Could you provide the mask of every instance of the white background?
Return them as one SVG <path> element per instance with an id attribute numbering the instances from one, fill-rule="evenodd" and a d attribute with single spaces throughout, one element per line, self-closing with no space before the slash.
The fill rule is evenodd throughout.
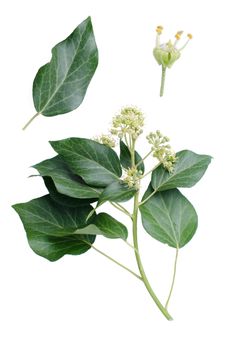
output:
<path id="1" fill-rule="evenodd" d="M 232 234 L 231 229 L 231 71 L 231 17 L 230 2 L 225 0 L 219 1 L 120 1 L 44 1 L 9 1 L 1 4 L 1 63 L 0 68 L 1 100 L 1 167 L 0 178 L 1 248 L 0 261 L 1 277 L 0 343 L 3 350 L 21 349 L 25 350 L 124 349 L 156 349 L 163 350 L 232 349 L 231 328 L 231 267 Z M 80 256 L 67 256 L 57 262 L 52 263 L 34 254 L 29 248 L 21 221 L 11 207 L 14 203 L 27 201 L 47 193 L 41 180 L 26 178 L 34 172 L 29 166 L 55 155 L 48 142 L 72 136 L 89 137 L 107 131 L 112 117 L 122 106 L 131 104 L 140 107 L 146 115 L 146 126 L 144 134 L 151 130 L 159 129 L 170 137 L 175 150 L 190 149 L 199 153 L 211 154 L 214 158 L 205 176 L 194 188 L 183 191 L 193 203 L 199 214 L 199 226 L 196 236 L 180 253 L 175 290 L 170 305 L 170 312 L 174 318 L 174 322 L 167 322 L 155 306 L 141 283 L 125 271 L 92 251 Z M 51 48 L 70 34 L 75 27 L 90 14 L 92 19 L 100 55 L 99 66 L 89 88 L 84 102 L 79 109 L 66 115 L 49 118 L 39 117 L 24 133 L 20 128 L 35 113 L 31 93 L 32 81 L 39 67 L 49 61 Z M 152 239 L 141 228 L 139 235 L 142 257 L 153 286 L 161 300 L 165 301 L 170 283 L 174 254 L 174 250 Z M 179 61 L 168 71 L 164 97 L 159 99 L 160 68 L 153 59 L 152 52 L 155 42 L 155 27 L 161 24 L 165 27 L 164 36 L 167 40 L 178 30 L 182 29 L 193 34 L 194 38 L 183 52 Z M 95 241 L 97 246 L 136 270 L 133 252 L 119 241 L 108 241 L 102 238 Z M 145 154 L 148 146 L 140 137 L 141 153 Z M 126 224 L 131 224 L 119 215 Z"/>

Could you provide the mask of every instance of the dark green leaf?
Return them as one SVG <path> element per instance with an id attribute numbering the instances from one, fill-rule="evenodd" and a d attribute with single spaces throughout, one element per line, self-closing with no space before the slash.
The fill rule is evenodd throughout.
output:
<path id="1" fill-rule="evenodd" d="M 45 177 L 47 176 L 43 177 L 43 178 L 45 185 L 47 188 L 51 198 L 57 203 L 68 207 L 75 207 L 86 206 L 93 202 L 94 202 L 98 199 L 91 198 L 83 199 L 75 198 L 68 196 L 65 195 L 58 192 L 53 181 L 51 177 Z"/>
<path id="2" fill-rule="evenodd" d="M 57 44 L 52 50 L 52 57 L 51 61 L 40 68 L 34 80 L 33 87 L 33 94 L 34 104 L 37 112 L 46 116 L 53 116 L 69 112 L 77 108 L 81 103 L 86 93 L 87 88 L 93 76 L 98 64 L 98 51 L 96 45 L 90 16 L 85 20 L 63 41 Z"/>
<path id="3" fill-rule="evenodd" d="M 118 180 L 122 173 L 122 171 L 119 159 L 116 153 L 109 147 L 92 140 L 81 138 L 70 138 L 62 140 L 50 142 L 55 151 L 59 154 L 71 170 L 76 174 L 82 177 L 83 179 L 88 185 L 100 187 L 104 187 L 116 180 Z"/>
<path id="4" fill-rule="evenodd" d="M 207 155 L 200 155 L 188 150 L 184 150 L 177 153 L 178 160 L 177 161 L 174 168 L 174 171 L 171 173 L 164 169 L 162 165 L 161 165 L 153 171 L 151 181 L 153 189 L 160 191 L 180 187 L 191 187 L 197 183 L 201 178 L 204 174 L 211 160 L 211 157 Z"/>
<path id="5" fill-rule="evenodd" d="M 118 221 L 106 213 L 99 213 L 93 220 L 91 224 L 81 229 L 76 230 L 75 233 L 78 234 L 98 235 L 102 235 L 108 238 L 114 239 L 116 238 L 120 238 L 126 240 L 128 235 L 128 232 L 126 227 Z"/>
<path id="6" fill-rule="evenodd" d="M 49 195 L 35 199 L 29 202 L 17 204 L 13 206 L 20 217 L 23 223 L 27 236 L 30 247 L 34 250 L 35 253 L 48 259 L 54 261 L 66 254 L 70 254 L 77 255 L 86 252 L 91 246 L 95 239 L 95 236 L 83 235 L 79 235 L 77 236 L 73 234 L 77 229 L 86 226 L 86 219 L 92 208 L 91 206 L 72 208 L 63 206 L 56 204 Z"/>
<path id="7" fill-rule="evenodd" d="M 127 201 L 132 198 L 135 194 L 137 190 L 133 187 L 128 187 L 128 185 L 127 184 L 122 182 L 123 181 L 116 181 L 114 182 L 113 182 L 105 188 L 101 194 L 98 201 L 98 207 L 102 204 L 107 201 L 118 202 L 123 202 Z"/>
<path id="8" fill-rule="evenodd" d="M 132 165 L 131 160 L 131 155 L 129 150 L 125 143 L 121 140 L 120 141 L 120 159 L 122 166 L 126 169 L 131 168 Z M 135 151 L 135 162 L 136 164 L 140 162 L 142 159 L 140 155 Z M 144 163 L 142 161 L 138 166 L 138 170 L 143 174 L 145 169 L 144 167 Z"/>
<path id="9" fill-rule="evenodd" d="M 197 215 L 195 210 L 191 203 L 182 195 L 180 191 L 176 189 L 160 192 L 159 192 L 153 196 L 142 205 L 140 207 L 142 218 L 142 222 L 145 229 L 152 237 L 163 243 L 165 243 L 172 247 L 182 247 L 188 243 L 196 232 L 198 221 Z M 144 199 L 154 191 L 150 185 L 143 199 Z"/>
<path id="10" fill-rule="evenodd" d="M 98 198 L 103 189 L 91 187 L 86 184 L 80 177 L 72 173 L 71 171 L 59 155 L 55 157 L 44 161 L 33 166 L 36 170 L 37 169 L 41 176 L 47 176 L 51 177 L 53 181 L 58 192 L 65 195 L 69 196 L 69 197 L 85 199 L 88 198 Z"/>

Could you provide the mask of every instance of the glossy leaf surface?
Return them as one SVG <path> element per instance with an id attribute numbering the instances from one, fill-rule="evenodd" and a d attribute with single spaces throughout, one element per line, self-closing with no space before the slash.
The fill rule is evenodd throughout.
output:
<path id="1" fill-rule="evenodd" d="M 70 138 L 62 140 L 50 142 L 55 151 L 59 154 L 71 170 L 77 175 L 81 176 L 86 183 L 91 186 L 104 187 L 116 180 L 118 180 L 122 173 L 120 162 L 116 152 L 109 147 L 92 140 L 83 138 Z"/>
<path id="2" fill-rule="evenodd" d="M 200 155 L 188 150 L 184 150 L 177 153 L 177 161 L 174 167 L 174 172 L 170 173 L 161 165 L 153 171 L 151 181 L 152 187 L 158 191 L 161 191 L 179 187 L 191 187 L 197 183 L 201 178 L 204 174 L 207 168 L 211 161 L 211 157 L 207 155 Z"/>
<path id="3" fill-rule="evenodd" d="M 122 182 L 123 181 L 116 181 L 118 182 L 113 182 L 105 188 L 101 194 L 98 201 L 98 206 L 102 204 L 107 201 L 118 202 L 124 202 L 129 200 L 133 197 L 137 190 L 133 187 L 128 187 L 128 185 L 127 184 Z"/>
<path id="4" fill-rule="evenodd" d="M 75 233 L 78 234 L 98 235 L 102 235 L 108 238 L 114 239 L 116 238 L 120 238 L 125 240 L 127 238 L 128 234 L 127 228 L 121 223 L 108 214 L 106 213 L 99 213 L 93 220 L 91 224 L 81 229 L 76 230 Z"/>
<path id="5" fill-rule="evenodd" d="M 98 64 L 98 51 L 96 45 L 90 16 L 85 20 L 64 40 L 56 45 L 52 50 L 52 56 L 51 61 L 40 68 L 34 80 L 33 87 L 33 98 L 35 107 L 38 113 L 48 116 L 53 116 L 69 112 L 77 108 L 81 103 L 85 95 L 89 84 L 93 76 Z"/>
<path id="6" fill-rule="evenodd" d="M 56 156 L 56 157 L 46 160 L 33 166 L 38 171 L 41 176 L 51 177 L 53 181 L 58 192 L 65 195 L 76 198 L 84 198 L 82 199 L 91 198 L 98 198 L 102 191 L 101 189 L 97 188 L 91 187 L 84 182 L 80 177 L 72 173 L 72 172 L 61 158 L 60 156 Z"/>
<path id="7" fill-rule="evenodd" d="M 90 248 L 90 244 L 94 242 L 96 236 L 92 235 L 74 235 L 75 230 L 86 225 L 86 219 L 92 208 L 91 206 L 72 208 L 59 205 L 54 203 L 48 194 L 47 196 L 38 198 L 26 203 L 15 204 L 13 207 L 21 218 L 26 232 L 29 244 L 35 253 L 48 259 L 54 261 L 66 254 L 71 254 L 78 255 L 84 253 Z"/>
<path id="8" fill-rule="evenodd" d="M 180 191 L 176 189 L 159 192 L 154 195 L 146 202 L 142 205 L 140 207 L 142 218 L 142 223 L 146 231 L 154 238 L 163 243 L 165 243 L 172 247 L 182 247 L 188 243 L 196 232 L 198 221 L 197 215 L 195 210 L 191 203 L 182 195 Z M 144 199 L 154 191 L 150 185 L 145 194 Z"/>

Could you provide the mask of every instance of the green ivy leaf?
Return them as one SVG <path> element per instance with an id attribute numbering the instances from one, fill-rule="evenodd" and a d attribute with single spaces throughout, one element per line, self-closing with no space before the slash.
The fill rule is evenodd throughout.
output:
<path id="1" fill-rule="evenodd" d="M 43 179 L 46 187 L 52 200 L 61 205 L 69 207 L 75 207 L 86 206 L 96 201 L 98 199 L 96 198 L 89 198 L 83 199 L 75 198 L 62 194 L 58 192 L 53 181 L 51 177 L 44 176 Z"/>
<path id="2" fill-rule="evenodd" d="M 58 192 L 69 197 L 85 199 L 88 198 L 98 198 L 103 190 L 101 189 L 88 186 L 80 177 L 72 173 L 71 171 L 65 163 L 60 156 L 56 156 L 56 157 L 46 160 L 33 166 L 37 170 L 41 176 L 46 177 L 51 177 L 53 181 Z"/>
<path id="3" fill-rule="evenodd" d="M 184 150 L 177 153 L 177 161 L 174 167 L 174 172 L 170 173 L 161 165 L 153 171 L 152 176 L 151 182 L 153 189 L 158 191 L 162 191 L 179 187 L 191 187 L 197 183 L 201 178 L 204 174 L 207 168 L 211 161 L 211 157 L 207 155 L 200 155 L 188 150 Z"/>
<path id="4" fill-rule="evenodd" d="M 122 166 L 126 169 L 131 168 L 132 166 L 131 159 L 131 155 L 129 150 L 125 143 L 121 140 L 120 141 L 120 159 Z M 144 164 L 142 161 L 138 166 L 138 170 L 143 174 L 145 170 Z M 135 162 L 136 164 L 140 162 L 142 159 L 140 155 L 135 151 Z"/>
<path id="5" fill-rule="evenodd" d="M 180 191 L 176 189 L 166 191 L 159 192 L 153 196 L 142 205 L 140 207 L 142 218 L 142 224 L 146 231 L 154 238 L 163 243 L 165 243 L 172 247 L 180 248 L 187 244 L 192 238 L 196 231 L 198 223 L 197 213 L 191 203 L 182 195 Z M 152 186 L 149 186 L 145 194 L 143 199 L 153 192 Z"/>
<path id="6" fill-rule="evenodd" d="M 107 201 L 118 202 L 124 202 L 129 200 L 135 195 L 136 191 L 137 190 L 133 187 L 128 187 L 128 185 L 127 184 L 122 182 L 123 181 L 117 181 L 113 182 L 104 189 L 99 198 L 97 206 L 99 206 L 103 204 L 103 203 Z"/>
<path id="7" fill-rule="evenodd" d="M 14 205 L 13 207 L 21 218 L 26 232 L 29 244 L 35 253 L 51 261 L 57 260 L 66 254 L 78 255 L 87 251 L 91 246 L 95 239 L 95 235 L 79 235 L 77 236 L 73 234 L 77 229 L 86 226 L 86 219 L 89 213 L 93 209 L 90 205 L 85 207 L 73 208 L 63 206 L 56 204 L 48 195 L 27 202 Z"/>
<path id="8" fill-rule="evenodd" d="M 109 147 L 92 140 L 81 138 L 69 138 L 63 140 L 50 142 L 55 151 L 59 154 L 71 170 L 77 175 L 81 176 L 86 183 L 91 186 L 104 187 L 108 185 L 114 181 L 119 179 L 122 174 L 122 171 L 119 159 L 115 151 L 114 151 Z"/>
<path id="9" fill-rule="evenodd" d="M 64 40 L 56 45 L 52 50 L 52 57 L 51 61 L 40 68 L 34 80 L 33 87 L 33 97 L 35 107 L 38 113 L 47 116 L 53 116 L 69 112 L 77 108 L 81 103 L 85 95 L 89 84 L 93 76 L 98 64 L 98 51 L 96 45 L 90 16 L 85 20 Z"/>
<path id="10" fill-rule="evenodd" d="M 108 238 L 113 239 L 120 238 L 126 240 L 128 235 L 128 232 L 126 227 L 121 223 L 106 213 L 101 213 L 94 217 L 94 218 L 91 224 L 81 229 L 76 229 L 75 234 L 99 235 L 102 235 Z"/>

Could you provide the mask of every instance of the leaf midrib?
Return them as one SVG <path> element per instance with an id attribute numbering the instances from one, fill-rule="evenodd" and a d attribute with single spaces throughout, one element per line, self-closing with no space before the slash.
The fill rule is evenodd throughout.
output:
<path id="1" fill-rule="evenodd" d="M 83 36 L 87 29 L 87 24 L 86 27 L 83 33 L 81 34 L 80 35 L 80 39 L 79 44 L 76 49 L 73 58 L 65 76 L 62 80 L 58 85 L 53 93 L 50 97 L 45 105 L 38 113 L 42 114 L 43 112 L 49 104 L 53 98 L 57 93 L 61 87 L 64 83 L 67 78 L 68 75 L 76 57 L 77 53 L 78 50 L 82 41 Z M 50 63 L 47 64 L 51 64 L 51 61 Z"/>

